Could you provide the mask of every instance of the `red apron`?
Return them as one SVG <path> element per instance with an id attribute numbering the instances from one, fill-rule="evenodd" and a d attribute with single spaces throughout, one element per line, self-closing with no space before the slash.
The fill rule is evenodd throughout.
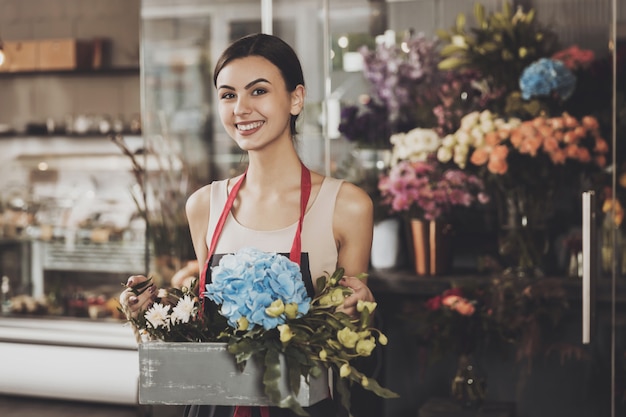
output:
<path id="1" fill-rule="evenodd" d="M 214 254 L 217 243 L 223 229 L 226 220 L 231 210 L 239 190 L 246 176 L 247 170 L 234 185 L 229 195 L 219 218 L 209 247 L 205 264 L 199 278 L 199 291 L 201 298 L 200 297 L 202 306 L 204 302 L 203 292 L 206 286 L 206 278 L 211 258 Z M 301 236 L 303 221 L 311 190 L 311 177 L 310 172 L 301 162 L 301 187 L 300 210 L 300 217 L 290 253 L 290 260 L 299 264 L 301 260 Z M 236 406 L 233 417 L 252 417 L 252 408 L 248 406 Z M 269 407 L 260 407 L 261 417 L 269 417 Z M 202 307 L 199 311 L 203 311 Z"/>

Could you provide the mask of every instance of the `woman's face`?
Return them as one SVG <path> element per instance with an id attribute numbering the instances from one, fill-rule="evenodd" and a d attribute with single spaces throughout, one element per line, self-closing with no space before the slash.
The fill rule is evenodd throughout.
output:
<path id="1" fill-rule="evenodd" d="M 269 61 L 256 55 L 230 61 L 220 72 L 217 77 L 217 89 L 218 105 L 221 122 L 227 132 L 237 143 L 241 149 L 248 151 L 261 149 L 267 145 L 283 139 L 291 140 L 290 127 L 290 117 L 297 114 L 301 111 L 304 100 L 304 86 L 299 86 L 292 92 L 287 91 L 285 83 L 280 70 Z"/>

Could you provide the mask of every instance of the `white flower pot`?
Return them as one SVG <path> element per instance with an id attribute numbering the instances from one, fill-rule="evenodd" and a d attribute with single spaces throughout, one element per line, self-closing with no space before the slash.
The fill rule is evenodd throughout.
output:
<path id="1" fill-rule="evenodd" d="M 400 248 L 400 220 L 396 218 L 391 218 L 380 221 L 374 225 L 372 245 L 371 256 L 371 266 L 375 269 L 387 269 L 396 267 L 398 265 Z"/>

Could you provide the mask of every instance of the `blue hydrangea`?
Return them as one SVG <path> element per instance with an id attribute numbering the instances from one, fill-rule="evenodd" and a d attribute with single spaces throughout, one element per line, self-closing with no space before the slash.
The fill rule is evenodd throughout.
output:
<path id="1" fill-rule="evenodd" d="M 276 317 L 272 317 L 266 313 L 266 309 L 275 301 L 281 299 L 284 304 L 297 303 L 298 318 L 309 311 L 311 300 L 306 291 L 299 265 L 281 254 L 264 252 L 254 248 L 244 248 L 235 253 L 223 256 L 218 265 L 212 268 L 212 282 L 206 285 L 204 296 L 220 306 L 220 313 L 227 319 L 230 326 L 237 328 L 237 321 L 244 316 L 249 322 L 249 330 L 258 324 L 268 330 L 285 323 L 286 317 L 284 313 Z"/>
<path id="2" fill-rule="evenodd" d="M 520 86 L 523 99 L 527 100 L 533 97 L 544 96 L 549 96 L 554 92 L 564 100 L 568 99 L 574 92 L 576 84 L 576 76 L 561 61 L 547 58 L 541 58 L 524 69 L 519 81 Z"/>

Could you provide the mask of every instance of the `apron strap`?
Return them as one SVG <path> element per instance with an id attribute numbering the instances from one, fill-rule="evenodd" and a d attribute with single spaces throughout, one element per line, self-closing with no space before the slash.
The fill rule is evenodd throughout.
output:
<path id="1" fill-rule="evenodd" d="M 227 218 L 231 210 L 239 190 L 247 174 L 247 169 L 235 184 L 229 194 L 219 218 L 212 237 L 210 246 L 208 249 L 207 257 L 199 278 L 199 295 L 202 306 L 204 302 L 203 292 L 206 285 L 206 275 L 210 266 L 209 263 L 216 249 L 217 244 Z M 300 214 L 297 228 L 290 253 L 290 260 L 299 264 L 301 261 L 301 235 L 304 218 L 312 187 L 311 174 L 307 167 L 301 161 L 301 182 L 300 205 Z"/>

